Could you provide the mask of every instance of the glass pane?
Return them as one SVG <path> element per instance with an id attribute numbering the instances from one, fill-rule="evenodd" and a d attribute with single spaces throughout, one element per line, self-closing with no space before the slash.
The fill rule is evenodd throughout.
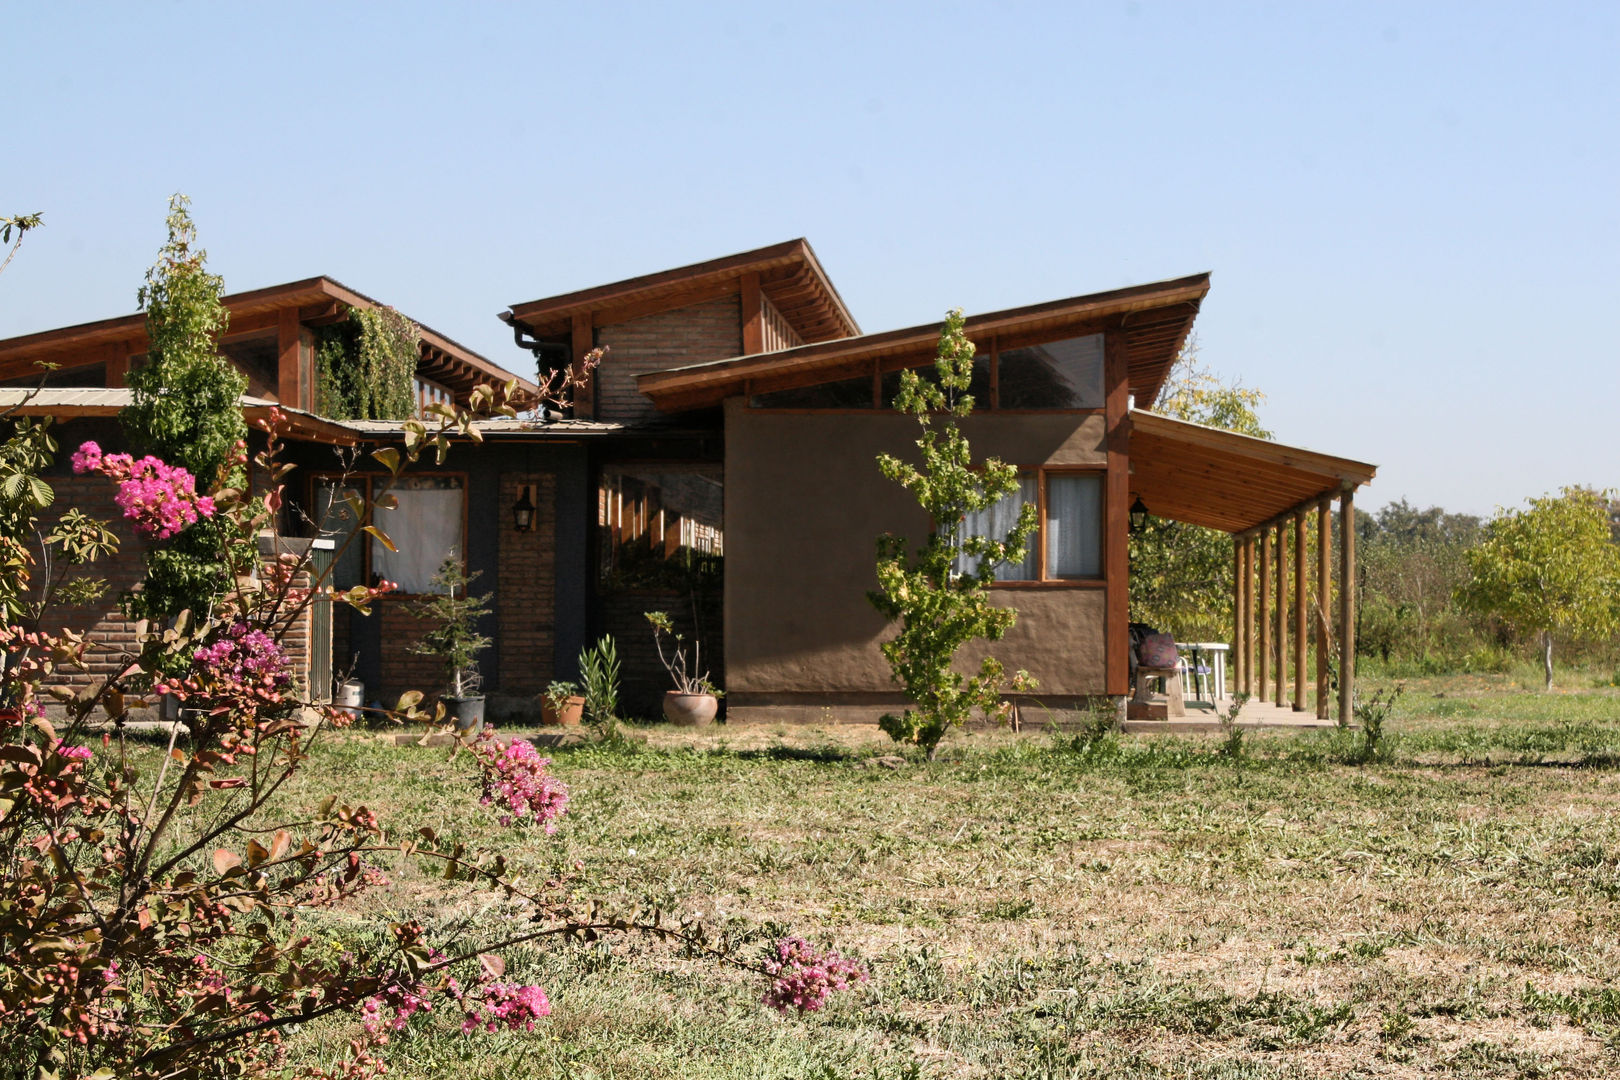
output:
<path id="1" fill-rule="evenodd" d="M 1103 335 L 1097 334 L 1000 352 L 998 386 L 1000 407 L 1006 409 L 1064 409 L 1101 408 L 1105 405 Z"/>
<path id="2" fill-rule="evenodd" d="M 393 542 L 398 550 L 393 552 L 375 538 L 371 544 L 371 559 L 374 576 L 395 582 L 403 593 L 428 593 L 442 590 L 434 586 L 431 580 L 450 552 L 464 552 L 463 522 L 464 506 L 461 478 L 457 477 L 404 477 L 389 491 L 399 502 L 395 509 L 376 508 L 373 514 L 376 524 Z"/>
<path id="3" fill-rule="evenodd" d="M 1034 475 L 1019 476 L 1019 490 L 1004 497 L 987 510 L 968 515 L 964 520 L 961 531 L 964 536 L 982 536 L 998 540 L 1004 539 L 1016 523 L 1023 505 L 1036 503 L 1038 499 L 1038 481 Z M 994 578 L 999 581 L 1017 581 L 1036 580 L 1038 576 L 1038 545 L 1036 536 L 1032 535 L 1027 541 L 1025 557 L 1021 563 L 1004 563 L 995 571 Z M 975 557 L 959 555 L 957 559 L 957 570 L 962 573 L 974 573 L 980 561 Z"/>
<path id="4" fill-rule="evenodd" d="M 314 516 L 317 526 L 316 537 L 333 540 L 336 556 L 328 583 L 341 590 L 364 584 L 364 544 L 362 540 L 349 541 L 358 524 L 344 497 L 350 492 L 365 498 L 367 480 L 353 477 L 350 482 L 340 488 L 336 479 L 316 479 Z"/>
<path id="5" fill-rule="evenodd" d="M 750 400 L 750 407 L 766 409 L 772 408 L 797 409 L 872 408 L 872 380 L 869 374 L 857 378 L 754 395 Z"/>
<path id="6" fill-rule="evenodd" d="M 980 353 L 975 356 L 973 370 L 968 392 L 973 397 L 975 410 L 987 410 L 991 407 L 990 386 L 990 360 L 988 354 Z M 882 380 L 883 408 L 892 410 L 900 387 L 900 370 L 883 373 Z M 919 374 L 929 381 L 937 384 L 937 370 L 932 365 L 917 369 Z"/>
<path id="7" fill-rule="evenodd" d="M 1046 517 L 1047 573 L 1049 578 L 1077 578 L 1100 577 L 1102 573 L 1102 477 L 1098 474 L 1049 474 L 1047 480 L 1047 510 Z"/>

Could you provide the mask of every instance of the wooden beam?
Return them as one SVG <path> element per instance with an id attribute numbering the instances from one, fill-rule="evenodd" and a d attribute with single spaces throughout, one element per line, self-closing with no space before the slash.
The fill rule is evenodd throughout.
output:
<path id="1" fill-rule="evenodd" d="M 1304 510 L 1299 510 L 1294 520 L 1294 689 L 1292 705 L 1294 712 L 1305 711 L 1307 697 L 1307 653 L 1309 637 L 1307 621 L 1307 543 L 1308 535 L 1307 518 Z"/>
<path id="2" fill-rule="evenodd" d="M 286 308 L 278 312 L 277 327 L 277 344 L 278 364 L 277 395 L 279 403 L 292 408 L 307 408 L 300 395 L 300 339 L 301 329 L 296 308 Z"/>
<path id="3" fill-rule="evenodd" d="M 573 315 L 571 322 L 571 334 L 573 373 L 576 380 L 585 379 L 584 364 L 586 355 L 594 348 L 594 332 L 590 312 L 578 312 Z M 588 381 L 576 384 L 574 392 L 574 418 L 579 419 L 595 419 L 597 415 L 596 402 L 596 383 L 603 369 L 599 365 L 595 376 Z"/>
<path id="4" fill-rule="evenodd" d="M 1353 718 L 1354 712 L 1356 572 L 1355 528 L 1353 488 L 1345 488 L 1340 495 L 1339 642 L 1340 657 L 1339 668 L 1339 723 L 1346 726 Z"/>
<path id="5" fill-rule="evenodd" d="M 1239 684 L 1245 693 L 1253 694 L 1255 651 L 1254 598 L 1255 538 L 1251 534 L 1243 539 L 1243 596 L 1244 608 L 1243 615 L 1244 637 L 1242 656 L 1242 680 Z"/>
<path id="6" fill-rule="evenodd" d="M 742 275 L 740 286 L 742 350 L 746 356 L 764 352 L 764 307 L 758 270 Z"/>
<path id="7" fill-rule="evenodd" d="M 1257 677 L 1253 690 L 1256 700 L 1263 699 L 1266 692 L 1271 658 L 1272 626 L 1270 615 L 1269 597 L 1271 585 L 1270 573 L 1271 557 L 1271 530 L 1260 531 L 1257 537 L 1260 555 L 1257 579 L 1258 591 L 1258 613 L 1259 631 Z"/>
<path id="8" fill-rule="evenodd" d="M 1231 654 L 1233 661 L 1231 676 L 1234 680 L 1234 685 L 1241 685 L 1241 657 L 1243 637 L 1243 541 L 1235 537 L 1232 542 L 1233 563 L 1232 614 L 1232 629 Z"/>
<path id="9" fill-rule="evenodd" d="M 1123 334 L 1115 330 L 1105 335 L 1105 363 L 1107 458 L 1105 481 L 1105 568 L 1106 594 L 1105 635 L 1106 693 L 1117 697 L 1129 693 L 1129 569 L 1128 560 L 1130 423 L 1126 341 Z"/>
<path id="10" fill-rule="evenodd" d="M 1276 665 L 1274 673 L 1273 702 L 1279 709 L 1285 705 L 1285 688 L 1287 680 L 1288 652 L 1288 635 L 1287 526 L 1286 522 L 1280 522 L 1275 526 L 1276 570 L 1275 592 L 1276 598 Z"/>
<path id="11" fill-rule="evenodd" d="M 1331 550 L 1332 520 L 1330 500 L 1323 500 L 1317 506 L 1317 592 L 1316 647 L 1315 654 L 1317 674 L 1316 715 L 1321 721 L 1329 718 L 1329 683 L 1328 679 L 1329 659 L 1331 584 Z"/>

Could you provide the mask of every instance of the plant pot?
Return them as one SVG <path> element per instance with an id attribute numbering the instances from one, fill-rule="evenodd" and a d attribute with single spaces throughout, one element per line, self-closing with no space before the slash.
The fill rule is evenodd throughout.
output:
<path id="1" fill-rule="evenodd" d="M 361 715 L 361 708 L 364 703 L 364 683 L 354 678 L 345 681 L 336 688 L 333 699 L 333 705 L 342 709 L 355 719 L 359 719 Z"/>
<path id="2" fill-rule="evenodd" d="M 457 734 L 467 737 L 476 736 L 482 729 L 485 710 L 485 696 L 481 694 L 460 697 L 446 696 L 440 698 L 446 709 L 446 715 L 453 725 Z"/>
<path id="3" fill-rule="evenodd" d="M 676 726 L 691 727 L 706 726 L 714 721 L 718 709 L 718 698 L 712 694 L 693 694 L 669 691 L 664 695 L 663 710 L 665 718 Z"/>
<path id="4" fill-rule="evenodd" d="M 546 725 L 563 726 L 578 726 L 582 723 L 585 699 L 582 695 L 574 695 L 567 698 L 560 710 L 555 708 L 549 700 L 542 699 L 542 723 Z"/>

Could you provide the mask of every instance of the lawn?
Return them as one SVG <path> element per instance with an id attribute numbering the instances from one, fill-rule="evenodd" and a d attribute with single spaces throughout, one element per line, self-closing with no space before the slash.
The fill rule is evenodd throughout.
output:
<path id="1" fill-rule="evenodd" d="M 982 732 L 952 735 L 935 764 L 904 758 L 874 729 L 718 728 L 699 734 L 649 727 L 632 749 L 558 752 L 554 768 L 573 788 L 572 808 L 557 835 L 506 832 L 473 800 L 466 767 L 439 750 L 391 747 L 359 732 L 325 744 L 293 798 L 340 791 L 377 809 L 398 829 L 426 824 L 510 849 L 521 874 L 627 910 L 650 904 L 729 928 L 753 951 L 770 935 L 794 931 L 862 957 L 873 979 L 820 1014 L 782 1017 L 759 1004 L 763 982 L 650 941 L 624 940 L 515 952 L 511 970 L 546 985 L 556 1011 L 535 1034 L 462 1038 L 445 1016 L 391 1046 L 392 1077 L 1100 1077 L 1607 1076 L 1620 1068 L 1620 730 L 1620 691 L 1610 688 L 1542 696 L 1486 678 L 1412 683 L 1379 761 L 1358 765 L 1356 732 L 1249 737 L 1239 760 L 1220 755 L 1218 739 Z M 440 881 L 403 859 L 365 906 L 326 917 L 320 931 L 343 943 L 378 935 L 379 919 L 409 916 L 500 931 L 516 911 L 505 900 Z M 294 1040 L 299 1055 L 332 1053 L 342 1032 L 325 1027 Z"/>

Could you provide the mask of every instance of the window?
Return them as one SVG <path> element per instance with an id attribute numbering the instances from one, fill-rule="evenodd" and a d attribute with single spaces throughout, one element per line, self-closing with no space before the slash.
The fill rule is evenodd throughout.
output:
<path id="1" fill-rule="evenodd" d="M 1018 491 L 1007 496 L 987 510 L 966 517 L 963 527 L 966 535 L 1003 536 L 1012 528 L 1024 504 L 1036 505 L 1039 514 L 1037 529 L 1028 540 L 1025 558 L 1018 564 L 1005 563 L 994 572 L 996 582 L 1019 582 L 1093 580 L 1102 578 L 1102 473 L 1094 471 L 1059 471 L 1046 469 L 1020 474 Z M 964 556 L 958 558 L 957 569 L 966 574 L 977 568 L 977 561 Z"/>
<path id="2" fill-rule="evenodd" d="M 333 570 L 332 584 L 339 589 L 384 579 L 395 582 L 402 593 L 427 593 L 436 591 L 431 579 L 450 552 L 465 552 L 465 479 L 459 475 L 403 476 L 387 491 L 398 503 L 394 508 L 373 507 L 373 523 L 393 541 L 397 551 L 391 551 L 377 538 L 361 536 L 344 546 L 359 525 L 347 500 L 350 494 L 366 500 L 375 495 L 368 477 L 349 477 L 339 489 L 337 478 L 317 477 L 314 483 L 314 515 L 322 535 L 334 540 L 339 551 Z"/>

